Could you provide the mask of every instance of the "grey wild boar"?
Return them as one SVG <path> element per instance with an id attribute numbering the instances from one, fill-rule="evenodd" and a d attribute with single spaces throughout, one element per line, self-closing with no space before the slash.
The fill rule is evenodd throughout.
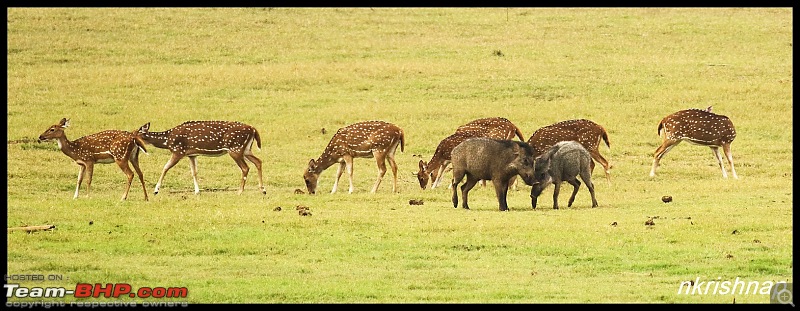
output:
<path id="1" fill-rule="evenodd" d="M 598 206 L 595 196 L 594 186 L 591 180 L 592 166 L 592 159 L 590 153 L 579 143 L 575 141 L 564 141 L 556 144 L 543 154 L 536 158 L 535 169 L 535 181 L 532 186 L 531 192 L 532 204 L 532 208 L 535 209 L 537 205 L 537 198 L 548 185 L 554 184 L 553 205 L 553 209 L 558 209 L 558 197 L 561 183 L 565 181 L 571 184 L 574 188 L 571 196 L 568 202 L 568 207 L 572 206 L 576 195 L 581 184 L 577 179 L 578 174 L 586 184 L 591 196 L 593 208 Z"/>
<path id="2" fill-rule="evenodd" d="M 451 153 L 451 162 L 453 166 L 453 177 L 452 184 L 453 194 L 452 199 L 454 208 L 458 208 L 458 193 L 457 186 L 466 175 L 466 181 L 461 187 L 463 200 L 462 207 L 468 210 L 468 192 L 481 180 L 491 180 L 495 189 L 500 211 L 507 211 L 508 207 L 506 198 L 510 181 L 514 176 L 519 175 L 527 185 L 533 185 L 534 179 L 534 164 L 533 149 L 525 142 L 509 140 L 499 140 L 488 138 L 469 138 L 454 148 Z"/>

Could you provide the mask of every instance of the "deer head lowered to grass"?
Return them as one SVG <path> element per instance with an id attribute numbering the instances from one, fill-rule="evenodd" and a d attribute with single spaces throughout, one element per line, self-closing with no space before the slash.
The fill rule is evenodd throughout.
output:
<path id="1" fill-rule="evenodd" d="M 486 118 L 476 119 L 458 127 L 454 134 L 447 137 L 440 142 L 431 159 L 427 162 L 420 160 L 419 165 L 420 170 L 416 173 L 420 186 L 424 191 L 429 183 L 431 189 L 436 187 L 441 183 L 446 168 L 451 164 L 450 155 L 452 149 L 465 140 L 474 137 L 483 137 L 504 140 L 511 140 L 517 137 L 522 141 L 524 140 L 521 130 L 507 118 L 499 117 L 488 117 Z M 515 177 L 510 183 L 516 188 Z M 485 186 L 485 180 L 481 183 Z"/>
<path id="2" fill-rule="evenodd" d="M 390 164 L 393 175 L 393 192 L 397 192 L 397 167 L 394 157 L 398 145 L 403 152 L 405 140 L 403 130 L 394 124 L 382 121 L 364 121 L 341 128 L 335 133 L 322 153 L 316 160 L 311 159 L 303 175 L 304 181 L 309 194 L 315 194 L 320 174 L 334 164 L 339 164 L 331 193 L 335 193 L 342 173 L 346 169 L 349 179 L 349 193 L 353 193 L 353 158 L 375 158 L 378 166 L 378 177 L 370 193 L 376 192 L 386 171 L 386 160 Z"/>
<path id="3" fill-rule="evenodd" d="M 52 139 L 56 140 L 61 151 L 75 161 L 80 167 L 77 183 L 73 199 L 78 197 L 80 187 L 84 177 L 87 176 L 86 190 L 87 196 L 89 195 L 93 172 L 94 164 L 101 164 L 116 163 L 127 177 L 127 183 L 122 200 L 127 198 L 133 178 L 133 172 L 128 165 L 129 161 L 134 168 L 141 182 L 144 192 L 145 200 L 148 200 L 146 188 L 142 172 L 138 163 L 138 155 L 139 149 L 146 153 L 145 143 L 139 135 L 138 131 L 129 132 L 117 130 L 108 130 L 82 137 L 72 141 L 67 138 L 64 131 L 70 124 L 69 119 L 62 118 L 59 123 L 52 125 L 39 136 L 40 142 Z M 141 127 L 146 129 L 149 123 Z"/>
<path id="4" fill-rule="evenodd" d="M 249 170 L 246 160 L 254 164 L 258 170 L 259 186 L 261 193 L 266 194 L 263 183 L 262 166 L 262 161 L 254 155 L 251 149 L 254 141 L 259 149 L 261 148 L 261 139 L 257 130 L 253 127 L 244 123 L 229 121 L 187 121 L 166 131 L 158 132 L 149 132 L 149 123 L 140 129 L 141 136 L 144 141 L 158 148 L 169 149 L 173 155 L 165 165 L 153 193 L 158 194 L 166 173 L 184 157 L 188 157 L 194 184 L 194 193 L 198 194 L 200 190 L 197 179 L 197 169 L 196 156 L 218 156 L 228 153 L 240 168 L 242 175 L 238 195 L 243 192 Z"/>
<path id="5" fill-rule="evenodd" d="M 724 153 L 730 166 L 733 177 L 738 179 L 734 166 L 731 150 L 731 144 L 736 137 L 736 133 L 733 123 L 727 116 L 711 113 L 711 106 L 704 110 L 698 109 L 689 109 L 678 111 L 663 118 L 658 125 L 658 133 L 662 138 L 662 144 L 655 150 L 653 163 L 650 173 L 651 177 L 655 176 L 655 172 L 661 158 L 674 147 L 684 140 L 697 145 L 710 147 L 718 162 L 724 178 L 728 177 L 726 170 L 723 165 L 721 156 L 719 152 L 719 147 L 723 148 Z"/>

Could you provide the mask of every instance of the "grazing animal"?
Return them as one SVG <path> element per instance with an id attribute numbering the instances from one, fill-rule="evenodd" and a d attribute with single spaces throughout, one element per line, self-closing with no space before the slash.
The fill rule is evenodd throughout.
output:
<path id="1" fill-rule="evenodd" d="M 610 170 L 613 166 L 599 153 L 599 144 L 602 139 L 610 150 L 610 145 L 608 135 L 604 127 L 592 121 L 585 119 L 576 119 L 563 121 L 540 128 L 534 132 L 532 136 L 528 139 L 528 143 L 533 147 L 537 157 L 557 143 L 563 141 L 577 141 L 589 152 L 592 158 L 603 166 L 606 178 L 610 185 Z M 591 167 L 592 172 L 595 165 L 593 161 Z"/>
<path id="2" fill-rule="evenodd" d="M 523 135 L 520 129 L 509 120 L 507 118 L 499 117 L 490 117 L 488 118 L 483 118 L 474 120 L 457 128 L 456 132 L 461 132 L 478 131 L 482 137 L 485 137 L 502 140 L 512 140 L 516 135 L 521 141 L 525 141 Z"/>
<path id="3" fill-rule="evenodd" d="M 72 141 L 67 138 L 64 131 L 70 124 L 69 119 L 63 118 L 56 124 L 51 126 L 38 137 L 41 142 L 52 139 L 56 140 L 61 151 L 76 162 L 80 167 L 75 191 L 73 199 L 78 197 L 81 184 L 85 175 L 87 176 L 86 191 L 88 197 L 92 180 L 94 164 L 101 164 L 116 163 L 127 177 L 127 184 L 121 200 L 126 200 L 133 180 L 133 173 L 129 167 L 128 162 L 133 166 L 141 182 L 146 202 L 148 197 L 142 171 L 139 166 L 138 159 L 139 148 L 146 153 L 145 145 L 137 131 L 129 132 L 117 130 L 108 130 L 82 137 Z"/>
<path id="4" fill-rule="evenodd" d="M 198 195 L 200 190 L 197 178 L 197 156 L 210 156 L 214 157 L 229 154 L 240 168 L 242 175 L 238 195 L 243 192 L 249 170 L 246 159 L 255 165 L 258 171 L 259 187 L 262 193 L 267 194 L 263 184 L 262 161 L 252 153 L 253 141 L 261 150 L 261 139 L 257 130 L 253 127 L 244 123 L 229 121 L 187 121 L 166 131 L 156 132 L 149 132 L 149 127 L 140 129 L 141 135 L 144 141 L 158 148 L 169 149 L 172 155 L 165 165 L 153 193 L 158 194 L 166 173 L 182 159 L 188 157 L 194 185 L 194 193 Z"/>
<path id="5" fill-rule="evenodd" d="M 458 127 L 455 133 L 442 140 L 438 146 L 433 156 L 428 162 L 420 161 L 420 169 L 417 173 L 417 177 L 420 183 L 421 188 L 425 189 L 428 183 L 432 180 L 431 189 L 437 187 L 442 181 L 445 170 L 450 163 L 450 153 L 454 147 L 467 138 L 476 137 L 484 137 L 502 140 L 510 140 L 517 136 L 521 141 L 525 141 L 523 135 L 519 128 L 506 118 L 500 117 L 489 117 L 474 120 Z M 512 184 L 516 190 L 516 184 L 515 179 L 512 179 Z"/>
<path id="6" fill-rule="evenodd" d="M 575 141 L 567 141 L 557 143 L 543 154 L 536 158 L 535 171 L 535 181 L 531 190 L 532 208 L 535 209 L 537 205 L 537 198 L 549 184 L 554 184 L 553 205 L 553 209 L 558 209 L 558 197 L 561 183 L 565 181 L 571 184 L 574 188 L 568 203 L 568 207 L 572 206 L 576 195 L 581 184 L 576 177 L 579 175 L 586 185 L 591 195 L 592 203 L 592 207 L 598 206 L 595 196 L 594 186 L 591 180 L 591 167 L 592 159 L 590 153 L 579 143 Z"/>
<path id="7" fill-rule="evenodd" d="M 726 116 L 710 112 L 711 106 L 705 110 L 694 109 L 681 110 L 665 117 L 658 123 L 658 133 L 662 138 L 662 144 L 655 150 L 653 163 L 650 173 L 651 177 L 655 176 L 655 171 L 659 164 L 660 159 L 674 147 L 684 140 L 694 144 L 710 147 L 718 162 L 724 178 L 728 176 L 718 149 L 722 147 L 730 167 L 733 178 L 738 179 L 734 166 L 731 150 L 731 144 L 737 135 L 732 121 Z"/>
<path id="8" fill-rule="evenodd" d="M 532 148 L 525 142 L 509 140 L 501 140 L 479 137 L 466 140 L 454 148 L 451 154 L 451 160 L 453 167 L 453 178 L 451 186 L 453 191 L 452 200 L 454 208 L 458 208 L 458 191 L 457 186 L 465 176 L 467 181 L 461 186 L 463 200 L 462 207 L 468 210 L 468 193 L 476 184 L 480 180 L 491 180 L 495 189 L 500 211 L 508 211 L 507 194 L 510 182 L 513 177 L 519 175 L 527 184 L 532 185 L 534 181 L 534 161 Z"/>
<path id="9" fill-rule="evenodd" d="M 382 121 L 364 121 L 338 129 L 320 156 L 315 160 L 310 160 L 303 176 L 309 194 L 315 194 L 320 174 L 335 163 L 339 164 L 331 193 L 336 193 L 339 180 L 345 169 L 349 175 L 349 193 L 353 193 L 353 158 L 375 158 L 379 170 L 377 179 L 370 193 L 376 192 L 386 171 L 386 160 L 388 160 L 394 177 L 392 191 L 397 192 L 397 166 L 394 158 L 398 145 L 402 153 L 405 141 L 403 129 L 393 124 Z"/>
<path id="10" fill-rule="evenodd" d="M 444 173 L 445 168 L 450 165 L 451 159 L 451 153 L 454 148 L 465 140 L 474 137 L 479 137 L 480 133 L 476 131 L 463 131 L 452 134 L 441 141 L 437 147 L 433 156 L 427 163 L 421 159 L 419 162 L 419 170 L 416 175 L 422 189 L 424 189 L 432 179 L 431 188 L 437 187 L 442 179 L 441 177 Z"/>

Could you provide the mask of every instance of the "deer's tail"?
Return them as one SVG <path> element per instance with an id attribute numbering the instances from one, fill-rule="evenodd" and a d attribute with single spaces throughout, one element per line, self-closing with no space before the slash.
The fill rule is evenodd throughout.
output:
<path id="1" fill-rule="evenodd" d="M 524 141 L 526 141 L 523 135 L 523 134 L 519 128 L 515 125 L 514 127 L 516 136 L 520 139 L 520 141 L 526 142 Z"/>
<path id="2" fill-rule="evenodd" d="M 404 132 L 401 128 L 400 135 L 400 148 L 401 152 L 404 152 L 404 146 L 405 140 L 404 136 Z"/>
<path id="3" fill-rule="evenodd" d="M 658 136 L 662 136 L 663 131 L 664 127 L 663 120 L 659 122 L 658 127 Z"/>
<path id="4" fill-rule="evenodd" d="M 601 125 L 602 134 L 601 138 L 603 139 L 607 147 L 610 149 L 610 144 L 607 132 Z"/>
<path id="5" fill-rule="evenodd" d="M 261 140 L 260 135 L 257 129 L 254 128 L 254 139 L 256 143 L 259 150 L 261 150 Z"/>

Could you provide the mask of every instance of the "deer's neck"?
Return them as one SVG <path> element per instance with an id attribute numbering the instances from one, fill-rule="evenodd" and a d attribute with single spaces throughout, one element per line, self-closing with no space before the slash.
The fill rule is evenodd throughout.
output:
<path id="1" fill-rule="evenodd" d="M 434 155 L 427 164 L 426 169 L 427 172 L 430 173 L 435 171 L 439 169 L 442 164 L 444 164 L 445 160 L 443 156 L 439 153 L 435 153 Z"/>
<path id="2" fill-rule="evenodd" d="M 169 139 L 170 130 L 159 132 L 148 132 L 141 135 L 141 138 L 146 142 L 158 148 L 168 148 L 167 143 Z"/>
<path id="3" fill-rule="evenodd" d="M 68 140 L 66 136 L 62 135 L 56 139 L 58 145 L 60 150 L 66 155 L 75 160 L 77 159 L 76 151 L 79 145 L 75 142 Z"/>
<path id="4" fill-rule="evenodd" d="M 317 163 L 317 169 L 320 173 L 325 170 L 331 166 L 342 161 L 342 155 L 333 151 L 336 149 L 329 145 L 320 156 L 316 161 Z"/>

